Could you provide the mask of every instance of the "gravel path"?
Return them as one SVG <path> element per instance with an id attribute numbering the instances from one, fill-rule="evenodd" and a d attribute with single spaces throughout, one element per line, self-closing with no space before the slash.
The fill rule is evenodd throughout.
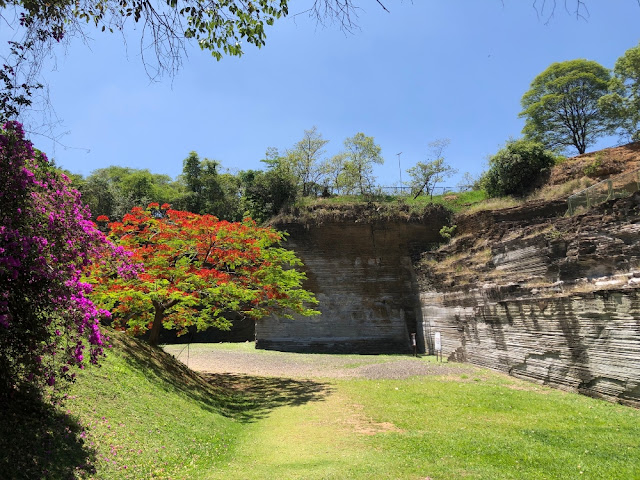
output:
<path id="1" fill-rule="evenodd" d="M 209 373 L 222 373 L 299 378 L 355 378 L 378 379 L 403 379 L 414 376 L 463 374 L 474 372 L 474 367 L 462 364 L 435 363 L 433 358 L 396 355 L 398 356 L 303 354 L 256 350 L 249 345 L 237 347 L 233 349 L 217 344 L 193 344 L 188 347 L 184 345 L 168 345 L 163 348 L 194 370 Z"/>

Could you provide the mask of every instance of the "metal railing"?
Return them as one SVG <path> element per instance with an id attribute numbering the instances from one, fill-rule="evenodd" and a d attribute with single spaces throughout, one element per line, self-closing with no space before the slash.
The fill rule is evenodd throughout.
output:
<path id="1" fill-rule="evenodd" d="M 397 195 L 411 195 L 414 193 L 412 187 L 406 186 L 379 186 L 375 188 L 382 193 L 386 194 Z M 444 187 L 436 186 L 434 189 L 433 195 L 443 195 L 454 190 L 450 187 Z M 424 192 L 423 195 L 427 195 Z"/>
<path id="2" fill-rule="evenodd" d="M 602 181 L 568 197 L 567 201 L 568 205 L 568 214 L 573 215 L 578 208 L 582 207 L 587 209 L 604 202 L 617 198 L 623 198 L 631 195 L 640 190 L 640 168 Z"/>

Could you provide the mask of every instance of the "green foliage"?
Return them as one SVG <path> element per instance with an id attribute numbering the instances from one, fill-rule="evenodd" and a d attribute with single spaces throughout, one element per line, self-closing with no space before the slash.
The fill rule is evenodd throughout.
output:
<path id="1" fill-rule="evenodd" d="M 184 185 L 184 193 L 173 202 L 174 208 L 200 214 L 210 214 L 226 220 L 240 220 L 242 215 L 235 207 L 237 202 L 229 201 L 228 196 L 238 195 L 238 185 L 229 185 L 227 177 L 223 178 L 218 172 L 220 162 L 208 159 L 201 160 L 196 152 L 192 151 L 183 162 L 183 172 L 179 179 Z"/>
<path id="2" fill-rule="evenodd" d="M 555 157 L 553 153 L 547 150 L 539 143 L 522 139 L 508 142 L 505 147 L 490 158 L 490 167 L 486 174 L 485 181 L 485 186 L 488 194 L 493 197 L 500 196 L 514 195 L 521 196 L 529 192 L 534 186 L 541 173 L 553 165 L 555 161 Z"/>
<path id="3" fill-rule="evenodd" d="M 290 171 L 286 164 L 281 164 L 264 172 L 260 171 L 249 171 L 241 172 L 240 176 L 244 185 L 243 204 L 250 216 L 260 223 L 276 215 L 284 208 L 291 205 L 296 201 L 298 194 L 298 185 L 297 180 Z"/>
<path id="4" fill-rule="evenodd" d="M 521 101 L 523 109 L 519 116 L 525 118 L 525 126 L 523 132 L 526 138 L 541 143 L 550 149 L 563 150 L 572 146 L 581 154 L 601 136 L 612 133 L 615 129 L 615 125 L 600 107 L 599 100 L 608 93 L 611 76 L 609 70 L 596 62 L 582 59 L 577 59 L 553 64 L 534 79 L 528 92 L 526 92 Z"/>
<path id="5" fill-rule="evenodd" d="M 346 185 L 342 183 L 347 181 L 343 173 L 348 155 L 344 152 L 340 152 L 322 162 L 321 167 L 320 166 L 323 176 L 324 183 L 327 193 L 332 192 L 335 194 L 344 193 Z"/>
<path id="6" fill-rule="evenodd" d="M 440 229 L 439 233 L 441 237 L 448 241 L 448 239 L 449 241 L 457 228 L 457 225 L 452 225 L 450 226 L 444 226 Z"/>
<path id="7" fill-rule="evenodd" d="M 300 188 L 303 196 L 313 195 L 317 196 L 323 174 L 321 166 L 321 158 L 325 152 L 323 148 L 330 141 L 323 139 L 315 126 L 309 130 L 305 130 L 303 138 L 291 149 L 287 151 L 285 159 L 289 163 L 291 173 L 295 177 Z"/>
<path id="8" fill-rule="evenodd" d="M 106 168 L 96 170 L 84 179 L 75 179 L 74 184 L 82 194 L 82 199 L 90 208 L 93 218 L 104 215 L 113 220 L 122 218 L 131 208 L 145 206 L 152 202 L 173 204 L 182 194 L 183 188 L 166 175 L 151 173 L 148 169 L 143 170 L 117 166 L 111 166 Z"/>
<path id="9" fill-rule="evenodd" d="M 457 170 L 453 168 L 445 162 L 443 155 L 444 150 L 451 142 L 447 139 L 433 141 L 429 145 L 431 152 L 431 156 L 436 158 L 428 163 L 419 162 L 413 167 L 407 170 L 411 178 L 410 186 L 414 194 L 414 199 L 418 197 L 425 189 L 428 196 L 433 197 L 433 192 L 437 184 L 441 182 L 445 179 L 457 173 Z"/>
<path id="10" fill-rule="evenodd" d="M 617 125 L 624 137 L 636 141 L 640 141 L 640 44 L 628 50 L 617 60 L 613 70 L 614 76 L 609 87 L 610 93 L 600 99 L 600 106 L 606 113 L 612 122 Z"/>
<path id="11" fill-rule="evenodd" d="M 584 167 L 583 170 L 584 175 L 590 177 L 597 177 L 599 172 L 602 165 L 602 155 L 603 154 L 599 153 L 595 156 L 594 160 Z"/>
<path id="12" fill-rule="evenodd" d="M 345 147 L 343 169 L 339 175 L 340 177 L 339 183 L 347 194 L 356 192 L 362 195 L 372 193 L 375 180 L 373 173 L 373 164 L 383 164 L 384 160 L 381 154 L 381 147 L 375 143 L 373 137 L 369 137 L 360 132 L 353 136 L 345 139 L 344 144 Z"/>

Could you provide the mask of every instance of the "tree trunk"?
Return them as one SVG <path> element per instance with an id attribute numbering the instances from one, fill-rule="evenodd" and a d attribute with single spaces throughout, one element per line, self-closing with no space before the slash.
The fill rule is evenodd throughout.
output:
<path id="1" fill-rule="evenodd" d="M 153 323 L 150 331 L 149 344 L 155 347 L 158 345 L 159 339 L 159 335 L 162 328 L 162 322 L 164 318 L 164 313 L 165 309 L 161 302 L 153 301 L 154 308 L 155 310 Z"/>

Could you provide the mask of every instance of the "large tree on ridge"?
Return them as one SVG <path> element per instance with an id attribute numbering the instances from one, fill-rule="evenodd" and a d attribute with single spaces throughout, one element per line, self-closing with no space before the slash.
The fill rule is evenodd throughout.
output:
<path id="1" fill-rule="evenodd" d="M 539 142 L 551 149 L 563 150 L 569 147 L 575 147 L 579 154 L 585 153 L 587 147 L 593 144 L 598 137 L 611 133 L 615 128 L 606 114 L 604 114 L 599 104 L 600 98 L 607 94 L 611 77 L 609 70 L 594 61 L 577 59 L 552 64 L 534 79 L 530 87 L 521 100 L 523 111 L 518 115 L 526 119 L 523 133 L 527 139 Z"/>
<path id="2" fill-rule="evenodd" d="M 374 138 L 367 136 L 364 133 L 360 132 L 352 137 L 345 139 L 344 144 L 345 145 L 343 170 L 341 174 L 343 187 L 350 193 L 355 191 L 363 195 L 371 192 L 375 178 L 373 175 L 373 165 L 378 164 L 382 165 L 384 160 L 381 154 L 381 147 L 375 143 Z"/>
<path id="3" fill-rule="evenodd" d="M 310 130 L 305 130 L 302 139 L 295 144 L 293 148 L 287 150 L 285 159 L 291 166 L 292 173 L 297 179 L 299 184 L 302 188 L 302 196 L 310 196 L 319 187 L 319 183 L 323 175 L 321 167 L 321 157 L 325 154 L 324 147 L 329 141 L 324 139 L 321 134 L 317 131 L 317 127 L 313 126 Z"/>
<path id="4" fill-rule="evenodd" d="M 617 125 L 621 132 L 623 137 L 635 141 L 640 141 L 640 44 L 629 49 L 616 61 L 613 72 L 613 77 L 610 87 L 610 93 L 602 98 L 600 104 L 603 109 Z"/>

